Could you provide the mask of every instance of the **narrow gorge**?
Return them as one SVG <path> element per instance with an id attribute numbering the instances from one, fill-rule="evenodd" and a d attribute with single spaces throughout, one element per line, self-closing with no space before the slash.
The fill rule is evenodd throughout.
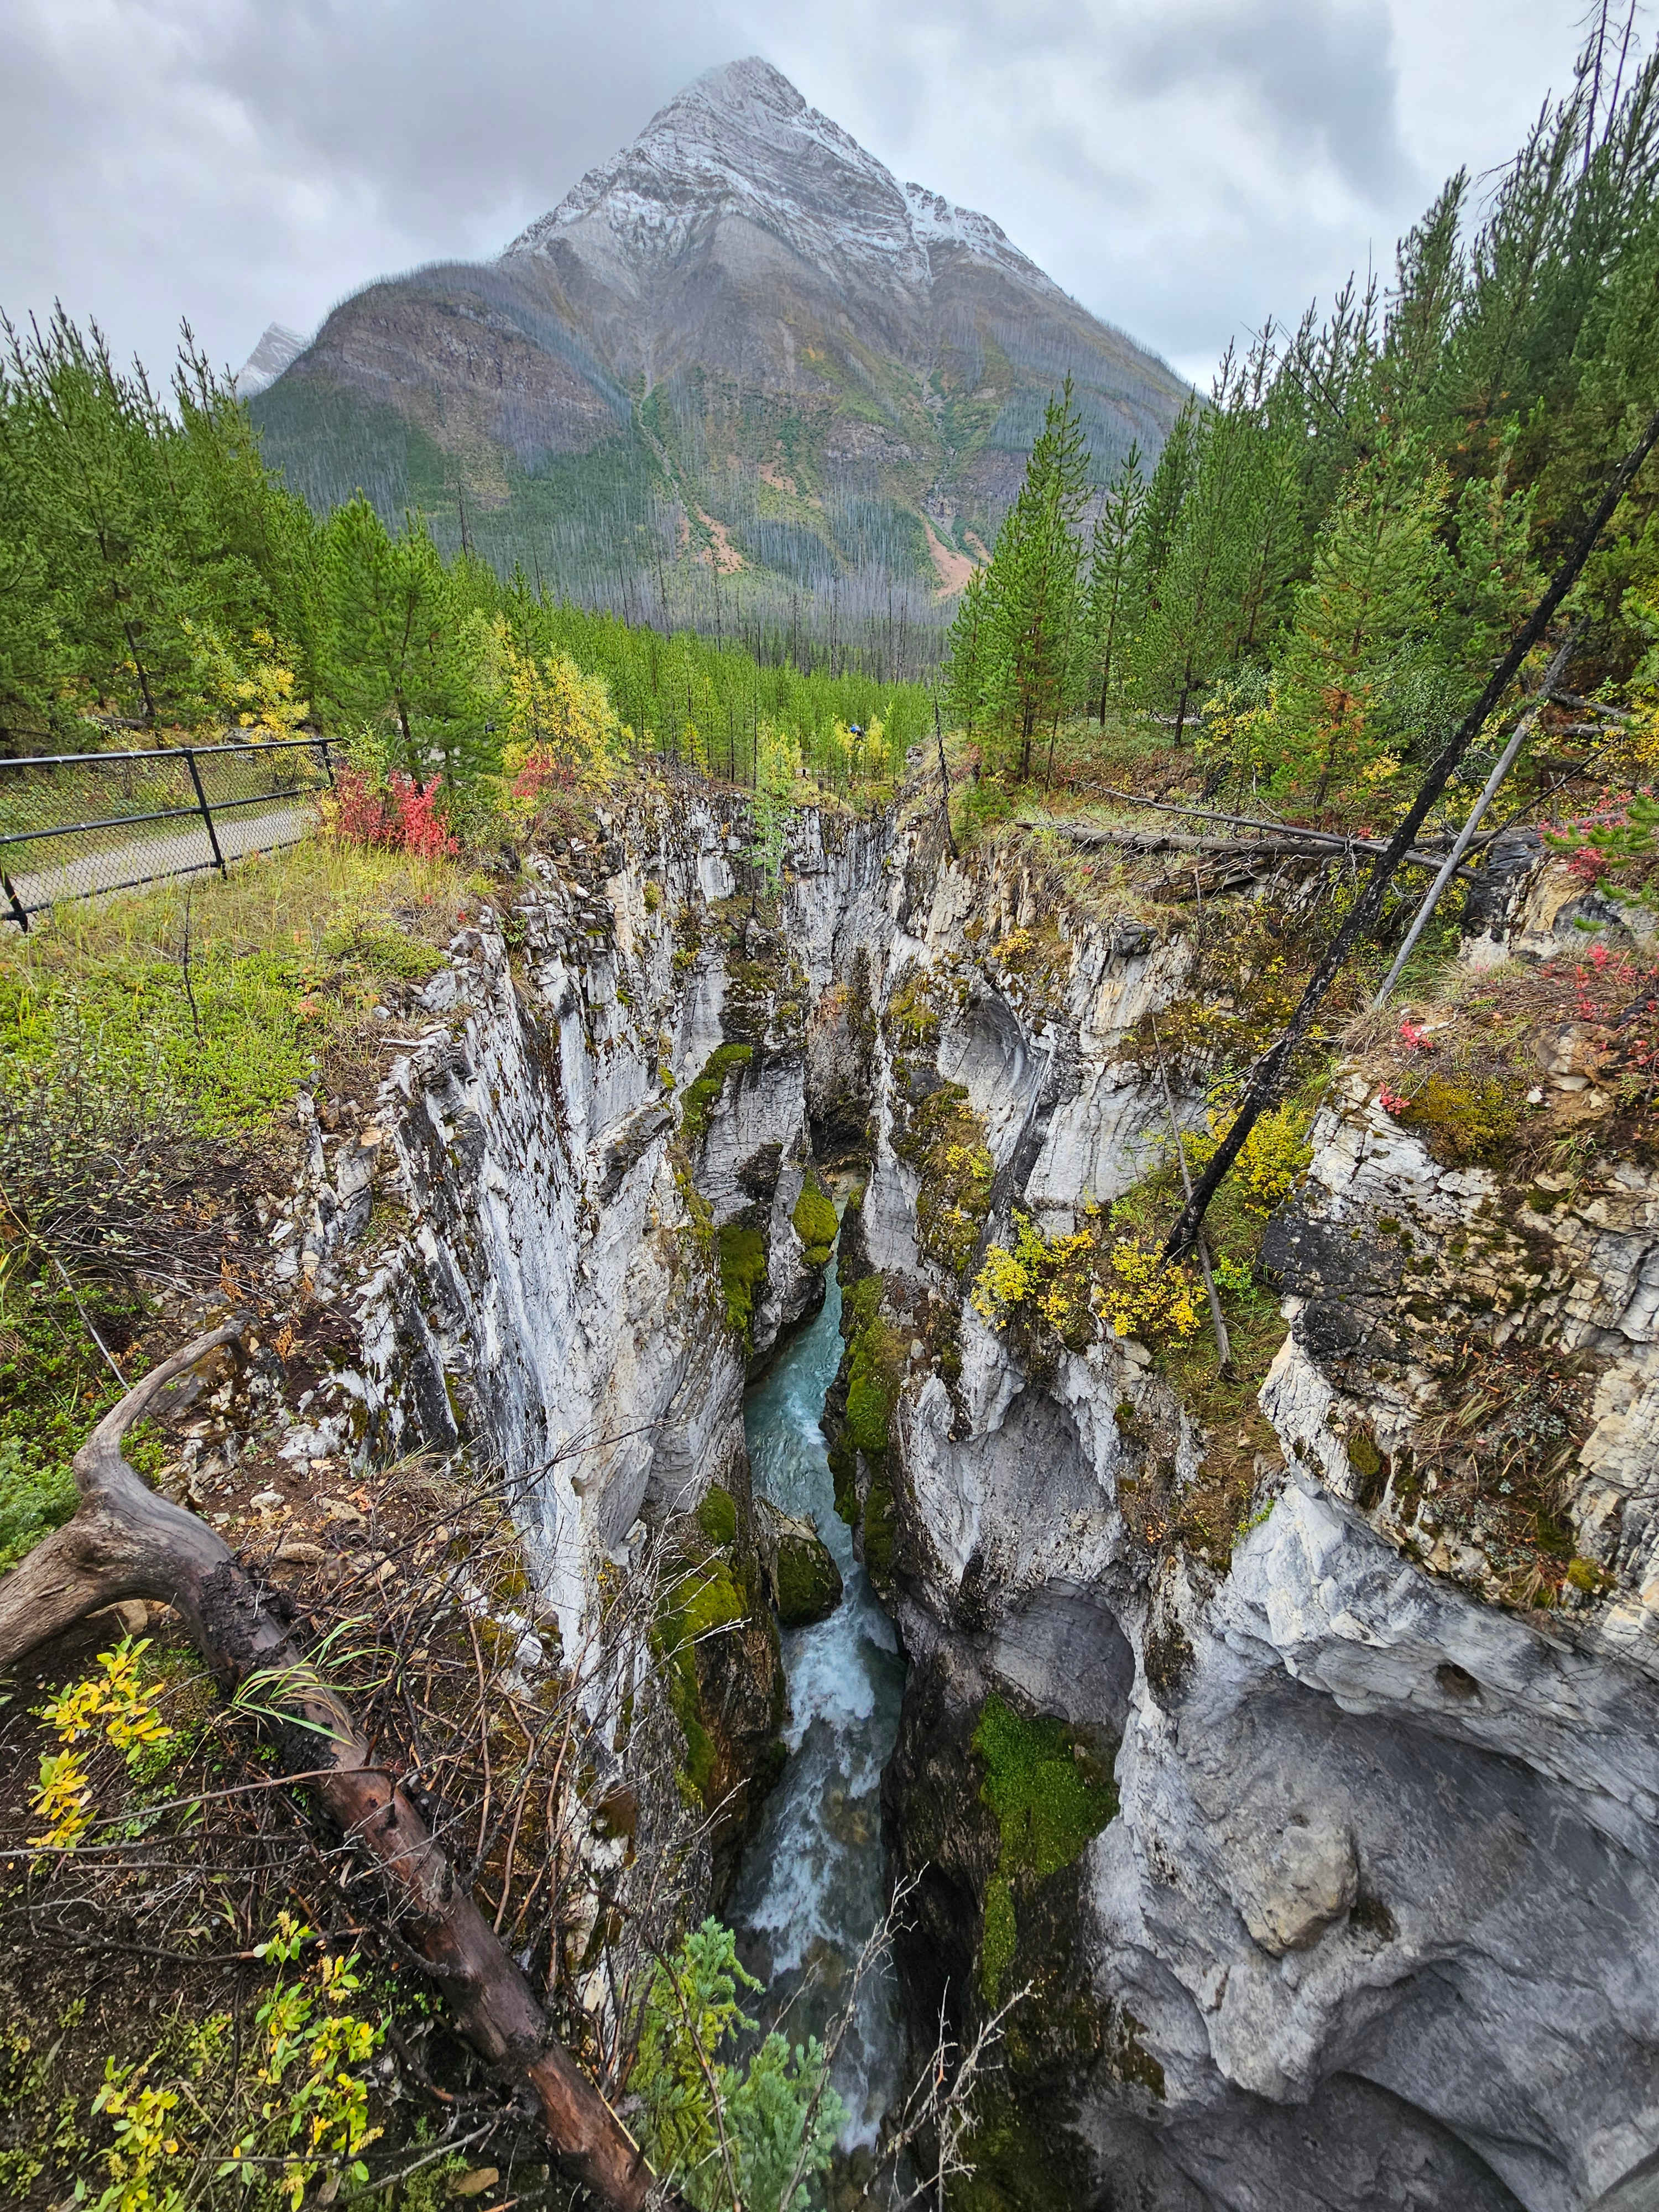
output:
<path id="1" fill-rule="evenodd" d="M 891 1883 L 912 1882 L 890 1975 L 869 1984 L 836 2072 L 854 2156 L 946 2020 L 962 2035 L 1018 1993 L 978 2111 L 964 2206 L 1271 2212 L 1635 2206 L 1659 2150 L 1659 1535 L 1651 1432 L 1659 1293 L 1659 1194 L 1638 1152 L 1587 1189 L 1546 1170 L 1522 1187 L 1388 1115 L 1362 1052 L 1337 1061 L 1298 1185 L 1267 1224 L 1271 1358 L 1260 1394 L 1184 1396 L 1181 1367 L 1111 1322 L 1103 1299 L 976 1295 L 988 1252 L 1087 1253 L 1169 1139 L 1160 1061 L 1200 1127 L 1206 1036 L 1243 1022 L 1273 950 L 1320 923 L 1313 863 L 1153 920 L 1074 908 L 1034 847 L 1005 836 L 954 862 L 924 798 L 878 817 L 798 816 L 776 896 L 754 869 L 742 808 L 668 792 L 532 860 L 512 901 L 478 914 L 424 989 L 373 1126 L 340 1135 L 308 1122 L 308 1163 L 277 1236 L 278 1267 L 342 1320 L 338 1363 L 295 1419 L 288 1455 L 466 1453 L 502 1474 L 556 1631 L 525 1629 L 526 1668 L 593 1652 L 587 1850 L 623 1889 L 672 1847 L 781 1997 L 811 1984 L 788 2028 L 820 2032 Z M 1559 1402 L 1548 1446 L 1568 1472 L 1555 1607 L 1516 1602 L 1508 1540 L 1464 1477 L 1471 1395 L 1489 1430 Z M 1520 853 L 1484 951 L 1567 942 L 1573 885 L 1534 848 Z M 646 1594 L 622 1632 L 605 1606 L 630 1587 Z M 605 1928 L 584 1954 L 602 2008 Z"/>

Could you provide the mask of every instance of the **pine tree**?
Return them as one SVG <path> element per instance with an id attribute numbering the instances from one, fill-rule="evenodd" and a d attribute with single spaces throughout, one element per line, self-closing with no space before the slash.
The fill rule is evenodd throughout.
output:
<path id="1" fill-rule="evenodd" d="M 1134 609 L 1131 588 L 1134 545 L 1147 497 L 1139 446 L 1133 441 L 1109 485 L 1091 533 L 1082 629 L 1087 659 L 1083 696 L 1094 702 L 1099 724 L 1103 728 L 1115 671 L 1132 635 Z"/>
<path id="2" fill-rule="evenodd" d="M 1212 684 L 1230 672 L 1255 641 L 1268 599 L 1279 580 L 1288 526 L 1297 501 L 1266 408 L 1272 360 L 1263 341 L 1241 365 L 1230 350 L 1218 374 L 1211 404 L 1195 420 L 1189 445 L 1190 480 L 1134 644 L 1135 686 L 1144 704 L 1173 712 L 1177 744 L 1194 707 Z"/>
<path id="3" fill-rule="evenodd" d="M 1018 781 L 1029 780 L 1035 734 L 1043 725 L 1056 726 L 1068 702 L 1079 608 L 1080 522 L 1090 495 L 1089 453 L 1069 375 L 1061 392 L 1051 398 L 1019 491 L 998 533 L 985 588 L 992 611 L 997 717 L 1014 749 L 1012 767 Z"/>
<path id="4" fill-rule="evenodd" d="M 453 779 L 461 750 L 478 732 L 483 703 L 475 680 L 476 643 L 467 635 L 463 595 L 467 573 L 447 573 L 428 532 L 411 517 L 399 537 L 391 537 L 371 505 L 361 495 L 332 515 L 325 532 L 323 586 L 328 623 L 325 683 L 331 704 L 343 714 L 395 720 L 404 771 L 422 781 L 437 756 Z"/>
<path id="5" fill-rule="evenodd" d="M 1461 168 L 1446 184 L 1428 210 L 1401 242 L 1397 252 L 1395 284 L 1389 298 L 1381 368 L 1389 412 L 1396 422 L 1427 430 L 1448 341 L 1463 298 L 1464 271 L 1460 248 L 1460 228 L 1468 191 L 1468 171 Z"/>
<path id="6" fill-rule="evenodd" d="M 944 687 L 951 718 L 971 738 L 984 721 L 994 695 L 995 634 L 989 578 L 986 570 L 975 567 L 964 586 L 946 640 Z"/>
<path id="7" fill-rule="evenodd" d="M 1412 441 L 1388 444 L 1360 469 L 1322 540 L 1311 577 L 1297 592 L 1293 627 L 1279 671 L 1270 738 L 1279 789 L 1311 790 L 1316 805 L 1323 803 L 1335 781 L 1375 783 L 1394 774 L 1403 733 L 1395 696 L 1404 688 L 1441 596 L 1447 564 L 1437 535 L 1450 495 L 1447 471 Z"/>

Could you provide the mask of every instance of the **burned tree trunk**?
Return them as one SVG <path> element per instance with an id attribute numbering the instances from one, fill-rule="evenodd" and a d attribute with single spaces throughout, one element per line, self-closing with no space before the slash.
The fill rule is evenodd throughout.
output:
<path id="1" fill-rule="evenodd" d="M 0 1580 L 0 1667 L 10 1666 L 94 1609 L 129 1596 L 162 1601 L 178 1612 L 199 1653 L 226 1689 L 279 1669 L 281 1705 L 305 1731 L 307 1787 L 344 1838 L 373 1863 L 384 1879 L 401 1942 L 421 1955 L 446 2001 L 453 2027 L 532 2106 L 562 2168 L 614 2212 L 642 2212 L 648 2200 L 685 2210 L 678 2197 L 661 2192 L 643 2155 L 600 2094 L 552 2033 L 526 1980 L 475 1904 L 466 1884 L 402 1786 L 356 1726 L 343 1699 L 308 1666 L 301 1638 L 217 1534 L 196 1516 L 153 1493 L 122 1455 L 125 1436 L 141 1418 L 193 1395 L 196 1368 L 216 1351 L 240 1348 L 240 1330 L 226 1325 L 201 1337 L 154 1370 L 106 1414 L 74 1459 L 81 1503 L 76 1516 Z"/>

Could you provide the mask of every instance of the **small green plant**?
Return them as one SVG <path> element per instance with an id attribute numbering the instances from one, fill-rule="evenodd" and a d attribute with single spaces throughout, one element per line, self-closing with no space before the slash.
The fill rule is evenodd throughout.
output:
<path id="1" fill-rule="evenodd" d="M 308 1926 L 283 1912 L 271 1937 L 254 1949 L 276 1972 L 254 2015 L 252 2037 L 239 2036 L 229 2014 L 215 2014 L 191 2026 L 182 2045 L 165 2044 L 136 2063 L 108 2059 L 90 2111 L 109 2123 L 112 2139 L 101 2155 L 108 2185 L 95 2197 L 80 2183 L 73 2200 L 93 2212 L 183 2212 L 185 2206 L 222 2202 L 210 2180 L 234 2181 L 240 2201 L 251 2206 L 284 2206 L 297 2212 L 314 2181 L 323 2183 L 314 2202 L 331 2201 L 343 2179 L 362 2185 L 370 2178 L 362 2154 L 383 2132 L 371 2119 L 366 2069 L 384 2039 L 384 2023 L 360 2016 L 352 2004 L 361 1990 L 357 1954 L 321 1954 L 312 1972 L 289 1971 L 316 1938 Z"/>
<path id="2" fill-rule="evenodd" d="M 1099 1771 L 1060 1719 L 1045 1717 L 1027 1719 L 994 1693 L 985 1701 L 971 1741 L 985 1772 L 980 1796 L 997 1819 L 1000 1838 L 998 1863 L 987 1891 L 981 1961 L 981 1984 L 987 2002 L 994 2005 L 1017 1943 L 1016 1894 L 1072 1863 L 1117 1812 L 1117 1792 L 1110 1776 Z"/>
<path id="3" fill-rule="evenodd" d="M 333 1625 L 302 1659 L 250 1672 L 236 1687 L 231 1701 L 233 1711 L 251 1714 L 281 1726 L 291 1726 L 337 1741 L 337 1730 L 332 1723 L 309 1718 L 300 1709 L 307 1699 L 327 1701 L 338 1694 L 321 1670 L 324 1662 L 344 1665 L 374 1656 L 372 1644 L 343 1649 L 343 1638 L 367 1626 L 366 1616 L 352 1616 Z"/>
<path id="4" fill-rule="evenodd" d="M 247 2128 L 219 2169 L 221 2175 L 236 2174 L 246 2187 L 262 2177 L 265 2159 L 273 2154 L 283 2161 L 276 2188 L 293 2209 L 301 2205 L 307 2184 L 325 2165 L 347 2165 L 352 2179 L 367 2183 L 369 2172 L 360 2154 L 383 2132 L 369 2122 L 367 2084 L 361 2072 L 384 2040 L 384 2026 L 355 2016 L 345 2002 L 360 1990 L 357 1954 L 320 1956 L 315 1987 L 282 1972 L 314 1938 L 311 1929 L 283 1913 L 275 1936 L 256 1951 L 278 1966 L 277 1980 L 255 2015 L 262 2038 L 257 2080 L 264 2092 L 257 2124 Z"/>
<path id="5" fill-rule="evenodd" d="M 630 2086 L 641 2100 L 641 2140 L 654 2167 L 702 2212 L 806 2212 L 812 2180 L 827 2171 L 845 2108 L 826 2080 L 826 2057 L 816 2039 L 792 2049 L 781 2033 L 771 2032 L 742 2068 L 720 2056 L 722 2047 L 758 2029 L 737 2001 L 738 1988 L 757 1992 L 764 1987 L 738 1962 L 732 1931 L 711 1917 L 659 1963 L 647 2001 L 641 2043 Z"/>

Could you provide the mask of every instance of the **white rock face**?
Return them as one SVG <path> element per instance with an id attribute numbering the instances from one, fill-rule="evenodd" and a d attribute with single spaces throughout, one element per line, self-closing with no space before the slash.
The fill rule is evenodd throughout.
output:
<path id="1" fill-rule="evenodd" d="M 1080 2201 L 1159 2212 L 1583 2212 L 1659 2150 L 1659 1672 L 1652 1665 L 1656 1200 L 1640 1176 L 1523 1223 L 1540 1283 L 1558 1271 L 1560 1340 L 1606 1360 L 1574 1525 L 1614 1580 L 1613 1596 L 1546 1623 L 1486 1601 L 1478 1573 L 1414 1561 L 1381 1507 L 1362 1509 L 1350 1447 L 1359 1423 L 1389 1455 L 1418 1417 L 1409 1359 L 1360 1386 L 1332 1315 L 1375 1328 L 1395 1298 L 1382 1212 L 1470 1284 L 1503 1256 L 1449 1249 L 1490 1218 L 1491 1178 L 1446 1169 L 1352 1097 L 1320 1123 L 1290 1339 L 1262 1395 L 1288 1456 L 1273 1505 L 1221 1569 L 1131 1529 L 1125 1488 L 1160 1461 L 1179 1491 L 1206 1446 L 1139 1346 L 1109 1339 L 1036 1375 L 969 1310 L 951 1375 L 916 1336 L 893 1422 L 894 1604 L 913 1672 L 885 1804 L 900 1862 L 921 1863 L 933 1971 L 969 1990 L 994 1844 L 968 1741 L 988 1692 L 1063 1721 L 1112 1765 L 1118 1810 L 1056 1887 L 1032 2038 L 1053 2037 L 1059 2101 L 1038 2130 L 1073 2142 L 1091 2178 Z M 464 937 L 429 995 L 432 1032 L 401 1067 L 381 1120 L 413 1221 L 408 1238 L 355 1293 L 374 1353 L 362 1407 L 388 1437 L 471 1432 L 481 1452 L 528 1474 L 540 1570 L 574 1634 L 600 1558 L 624 1544 L 637 1518 L 696 1498 L 740 1452 L 742 1370 L 670 1150 L 680 1100 L 731 1020 L 732 965 L 712 940 L 678 974 L 665 915 L 733 890 L 724 824 L 695 810 L 615 839 L 601 884 L 549 879 L 524 912 L 520 973 L 493 923 Z M 772 1030 L 717 1103 L 701 1161 L 716 1223 L 744 1210 L 745 1164 L 778 1146 L 765 1328 L 778 1327 L 800 1289 L 785 1220 L 806 1146 L 808 1036 L 820 1097 L 854 1053 L 853 979 L 873 1018 L 921 983 L 938 1030 L 908 1067 L 878 1020 L 865 1038 L 876 1148 L 862 1230 L 872 1260 L 959 1308 L 963 1285 L 922 1249 L 916 1170 L 897 1152 L 907 1082 L 959 1083 L 995 1164 L 989 1231 L 1004 1235 L 1016 1202 L 1059 1230 L 1139 1177 L 1164 1111 L 1134 1048 L 1135 1024 L 1184 986 L 1186 949 L 1138 927 L 1043 929 L 1038 885 L 996 857 L 937 867 L 930 824 L 843 827 L 806 822 L 788 856 L 783 933 L 805 985 L 795 1043 Z M 292 1264 L 343 1291 L 342 1218 L 363 1203 L 361 1160 L 331 1169 L 320 1161 Z"/>
<path id="2" fill-rule="evenodd" d="M 918 185 L 903 185 L 841 127 L 807 104 L 779 70 L 757 57 L 709 70 L 668 102 L 632 144 L 586 174 L 553 210 L 533 223 L 506 249 L 507 255 L 544 253 L 562 240 L 608 284 L 637 290 L 669 264 L 684 258 L 718 227 L 735 234 L 731 250 L 753 256 L 739 234 L 746 228 L 857 288 L 872 287 L 908 295 L 926 292 L 932 281 L 934 249 L 959 249 L 994 263 L 1057 300 L 1063 295 L 988 217 L 951 205 Z"/>
<path id="3" fill-rule="evenodd" d="M 1063 2078 L 1105 2200 L 1168 2211 L 1342 2212 L 1382 2205 L 1556 2212 L 1591 2204 L 1659 2145 L 1659 1690 L 1644 1662 L 1655 1482 L 1651 1195 L 1640 1176 L 1525 1221 L 1531 1267 L 1556 1285 L 1560 1342 L 1607 1356 L 1581 1498 L 1581 1543 L 1613 1496 L 1614 1600 L 1546 1628 L 1411 1560 L 1360 1512 L 1344 1438 L 1362 1419 L 1386 1449 L 1411 1425 L 1411 1370 L 1386 1367 L 1361 1402 L 1294 1334 L 1262 1395 L 1290 1455 L 1275 1504 L 1219 1573 L 1176 1550 L 1149 1550 L 1125 1525 L 1120 1490 L 1161 1452 L 1185 1481 L 1205 1446 L 1136 1346 L 1106 1341 L 1036 1377 L 969 1311 L 956 1384 L 913 1368 L 894 1419 L 896 1609 L 915 1673 L 887 1796 L 903 1863 L 912 1829 L 929 1859 L 977 1802 L 980 1767 L 966 1757 L 942 1785 L 940 1741 L 964 1738 L 989 1690 L 1115 1740 L 1118 1814 L 1083 1854 L 1069 1942 L 1103 2026 L 1094 2055 L 1063 2051 Z M 999 951 L 1042 919 L 1029 884 L 994 868 L 946 870 L 929 883 L 899 854 L 906 888 L 882 947 L 878 1002 L 919 971 L 933 981 L 939 1073 L 964 1085 L 997 1165 L 993 1227 L 1020 1202 L 1055 1231 L 1139 1177 L 1163 1109 L 1131 1047 L 1134 1023 L 1183 987 L 1182 946 L 1086 932 L 1042 963 Z M 1322 1121 L 1308 1210 L 1336 1246 L 1376 1258 L 1378 1213 L 1411 1223 L 1415 1251 L 1439 1251 L 1470 1298 L 1508 1264 L 1492 1240 L 1492 1178 L 1442 1168 L 1395 1126 L 1348 1103 Z M 892 1150 L 894 1054 L 878 1044 L 879 1145 L 864 1218 L 871 1259 L 962 1298 L 918 1248 L 915 1174 Z M 956 1887 L 922 1942 L 970 1976 L 977 1893 Z M 1303 1312 L 1356 1288 L 1308 1282 L 1290 1310 Z"/>
<path id="4" fill-rule="evenodd" d="M 456 937 L 449 963 L 424 991 L 429 1027 L 387 1084 L 374 1137 L 329 1152 L 313 1115 L 297 1228 L 281 1224 L 279 1267 L 327 1298 L 349 1294 L 363 1344 L 363 1372 L 342 1377 L 359 1411 L 321 1415 L 302 1441 L 313 1452 L 370 1436 L 380 1449 L 465 1445 L 512 1487 L 568 1649 L 581 1637 L 600 1559 L 621 1553 L 637 1521 L 690 1510 L 743 1458 L 744 1351 L 723 1322 L 712 1237 L 765 1193 L 769 1263 L 754 1328 L 758 1353 L 818 1294 L 790 1220 L 807 1154 L 804 1020 L 761 1010 L 764 1036 L 725 1082 L 693 1158 L 675 1149 L 684 1092 L 725 1040 L 735 953 L 707 914 L 735 890 L 726 823 L 698 806 L 618 825 L 603 850 L 541 864 L 542 890 L 515 908 L 516 965 L 495 915 Z M 834 971 L 837 927 L 882 883 L 880 834 L 858 830 L 827 856 L 812 829 L 791 910 L 799 996 Z M 408 1208 L 409 1229 L 354 1287 L 346 1272 L 377 1188 Z M 709 936 L 687 963 L 672 921 L 684 910 L 703 917 Z"/>

